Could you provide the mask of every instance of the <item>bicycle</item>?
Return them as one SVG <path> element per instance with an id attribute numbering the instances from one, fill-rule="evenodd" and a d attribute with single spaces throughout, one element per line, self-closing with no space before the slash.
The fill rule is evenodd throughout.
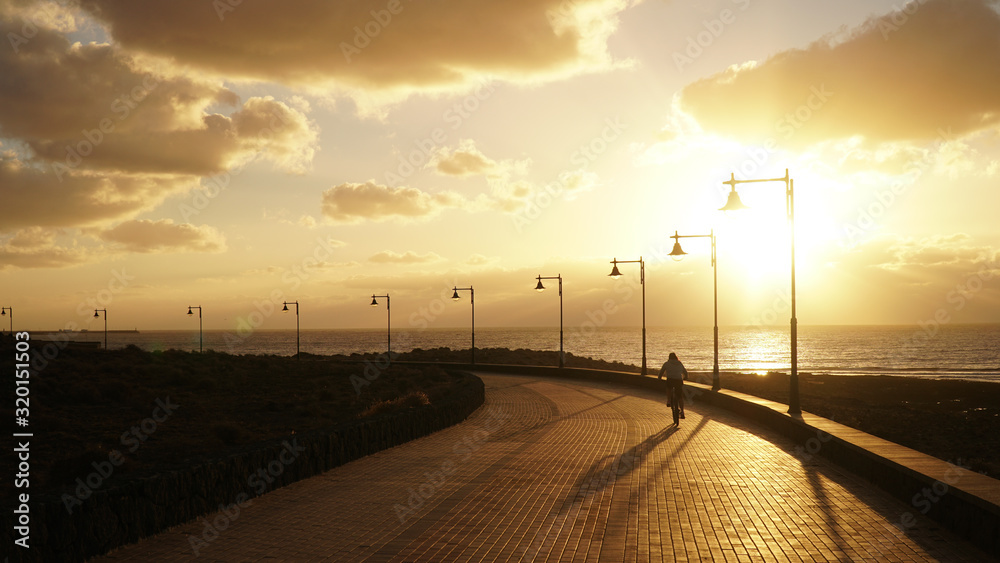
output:
<path id="1" fill-rule="evenodd" d="M 673 424 L 678 427 L 681 414 L 681 409 L 680 405 L 681 395 L 682 392 L 678 386 L 673 385 L 671 380 L 668 380 L 668 387 L 667 391 L 668 397 L 668 402 L 671 407 L 673 420 Z"/>

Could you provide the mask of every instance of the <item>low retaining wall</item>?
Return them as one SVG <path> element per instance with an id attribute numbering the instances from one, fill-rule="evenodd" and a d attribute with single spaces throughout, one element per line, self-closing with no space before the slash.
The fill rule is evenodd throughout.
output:
<path id="1" fill-rule="evenodd" d="M 467 379 L 446 401 L 401 412 L 386 414 L 355 423 L 339 425 L 326 431 L 293 436 L 247 447 L 222 457 L 197 459 L 192 463 L 163 468 L 154 473 L 131 475 L 117 479 L 113 476 L 70 514 L 59 496 L 49 495 L 31 498 L 30 549 L 15 548 L 11 535 L 14 525 L 6 514 L 2 516 L 4 550 L 10 546 L 10 561 L 80 561 L 221 509 L 227 509 L 228 516 L 218 522 L 205 522 L 205 534 L 193 543 L 205 547 L 219 527 L 223 530 L 245 510 L 254 510 L 251 499 L 274 489 L 461 422 L 484 403 L 485 397 L 483 382 L 475 377 Z"/>
<path id="2" fill-rule="evenodd" d="M 992 555 L 1000 557 L 1000 481 L 962 468 L 922 453 L 814 415 L 792 416 L 786 413 L 787 405 L 728 390 L 712 391 L 708 385 L 685 382 L 694 401 L 720 407 L 752 420 L 789 438 L 798 444 L 793 454 L 804 462 L 814 455 L 820 455 L 873 483 L 910 507 L 892 523 L 903 531 L 915 525 L 920 514 L 929 517 Z M 436 363 L 469 371 L 498 372 L 616 383 L 646 389 L 665 390 L 666 381 L 633 373 L 589 369 L 534 366 Z"/>

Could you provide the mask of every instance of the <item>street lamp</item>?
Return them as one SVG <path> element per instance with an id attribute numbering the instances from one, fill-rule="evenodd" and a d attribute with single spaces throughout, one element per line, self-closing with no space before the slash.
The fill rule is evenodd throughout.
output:
<path id="1" fill-rule="evenodd" d="M 640 283 L 642 287 L 642 367 L 641 374 L 645 376 L 647 372 L 646 345 L 645 303 L 644 268 L 644 263 L 641 255 L 639 260 L 625 261 L 617 261 L 617 259 L 612 259 L 613 269 L 609 276 L 613 279 L 619 279 L 622 275 L 617 268 L 617 264 L 624 263 L 640 263 Z"/>
<path id="2" fill-rule="evenodd" d="M 0 316 L 6 316 L 8 311 L 10 312 L 10 316 L 9 320 L 10 324 L 10 331 L 13 335 L 12 325 L 12 321 L 13 317 L 12 308 L 10 307 L 0 307 Z"/>
<path id="3" fill-rule="evenodd" d="M 299 318 L 299 303 L 297 300 L 293 302 L 283 302 L 283 307 L 282 312 L 289 312 L 288 305 L 290 304 L 294 304 L 296 313 L 296 359 L 300 359 L 300 341 Z"/>
<path id="4" fill-rule="evenodd" d="M 386 299 L 387 315 L 387 357 L 391 360 L 391 328 L 390 305 L 390 299 L 388 293 L 385 295 L 372 295 L 371 307 L 377 307 L 378 305 L 376 298 L 384 297 Z"/>
<path id="5" fill-rule="evenodd" d="M 559 364 L 559 368 L 564 368 L 565 362 L 563 344 L 563 294 L 561 273 L 554 277 L 543 277 L 539 275 L 537 278 L 538 282 L 535 288 L 538 293 L 546 289 L 542 283 L 542 279 L 557 279 L 558 283 L 560 303 L 560 343 Z"/>
<path id="6" fill-rule="evenodd" d="M 94 318 L 100 318 L 99 311 L 104 313 L 105 328 L 104 326 L 104 348 L 106 351 L 108 347 L 107 336 L 107 308 L 103 309 L 95 309 Z"/>
<path id="7" fill-rule="evenodd" d="M 731 180 L 722 182 L 732 187 L 726 205 L 719 210 L 724 211 L 733 211 L 747 209 L 740 199 L 736 191 L 736 185 L 747 183 L 772 182 L 784 182 L 786 191 L 786 212 L 789 223 L 790 232 L 791 262 L 791 317 L 790 321 L 791 337 L 791 370 L 789 384 L 789 406 L 788 413 L 794 415 L 801 414 L 799 395 L 799 387 L 797 367 L 797 326 L 796 303 L 795 262 L 794 191 L 794 182 L 790 177 L 787 169 L 783 178 L 736 180 L 735 175 L 731 172 Z"/>
<path id="8" fill-rule="evenodd" d="M 713 294 L 714 316 L 714 363 L 713 368 L 712 391 L 718 391 L 721 387 L 719 368 L 719 343 L 717 293 L 717 281 L 716 240 L 713 229 L 708 235 L 680 235 L 675 229 L 675 235 L 671 236 L 675 241 L 674 246 L 669 255 L 677 259 L 681 258 L 688 253 L 682 250 L 679 241 L 680 238 L 710 238 L 711 242 L 711 265 L 713 269 Z"/>
<path id="9" fill-rule="evenodd" d="M 193 312 L 192 309 L 195 308 L 199 309 L 199 315 L 198 313 L 199 321 L 199 353 L 203 352 L 203 341 L 202 318 L 202 306 L 189 306 L 188 311 L 186 315 L 193 316 Z"/>
<path id="10" fill-rule="evenodd" d="M 455 302 L 460 299 L 458 292 L 461 291 L 470 291 L 470 299 L 472 314 L 472 329 L 471 338 L 472 336 L 471 361 L 472 365 L 475 365 L 475 319 L 474 296 L 474 291 L 471 285 L 467 288 L 460 288 L 454 287 L 454 292 L 452 298 Z"/>

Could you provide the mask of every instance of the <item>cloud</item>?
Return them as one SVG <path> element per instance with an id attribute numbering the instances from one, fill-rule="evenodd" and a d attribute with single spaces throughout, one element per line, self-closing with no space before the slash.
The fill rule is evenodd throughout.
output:
<path id="1" fill-rule="evenodd" d="M 882 235 L 874 237 L 838 257 L 835 262 L 836 271 L 857 281 L 862 281 L 886 294 L 895 294 L 894 298 L 911 298 L 923 301 L 941 298 L 953 289 L 960 289 L 973 277 L 979 279 L 974 283 L 990 287 L 992 292 L 1000 298 L 995 281 L 1000 275 L 1000 249 L 979 243 L 966 234 L 956 233 L 922 238 L 896 235 Z"/>
<path id="2" fill-rule="evenodd" d="M 259 157 L 290 173 L 302 173 L 309 167 L 318 145 L 318 131 L 297 102 L 294 107 L 270 97 L 252 97 L 241 104 L 236 94 L 216 83 L 184 76 L 167 76 L 147 71 L 116 45 L 71 43 L 64 35 L 38 24 L 29 40 L 12 49 L 0 49 L 0 135 L 12 149 L 0 153 L 0 194 L 9 205 L 17 204 L 20 214 L 8 214 L 0 220 L 0 232 L 27 226 L 80 226 L 129 218 L 159 205 L 165 198 L 196 186 L 198 176 L 216 174 Z M 23 33 L 22 23 L 0 16 L 0 37 Z M 230 115 L 208 112 L 209 108 L 232 108 Z"/>
<path id="3" fill-rule="evenodd" d="M 366 220 L 381 221 L 396 219 L 425 219 L 435 215 L 444 209 L 462 207 L 466 201 L 456 194 L 445 192 L 433 194 L 427 193 L 415 188 L 403 187 L 393 188 L 369 181 L 363 184 L 355 183 L 345 183 L 326 190 L 322 196 L 322 211 L 325 216 L 337 223 L 358 223 Z"/>
<path id="4" fill-rule="evenodd" d="M 499 257 L 488 257 L 484 255 L 476 253 L 472 255 L 466 260 L 466 264 L 472 266 L 485 266 L 493 264 L 499 262 Z"/>
<path id="5" fill-rule="evenodd" d="M 487 157 L 477 148 L 471 140 L 466 140 L 453 150 L 442 148 L 436 153 L 428 165 L 434 167 L 437 172 L 444 175 L 459 176 L 486 175 L 497 172 L 501 166 L 495 161 Z"/>
<path id="6" fill-rule="evenodd" d="M 479 194 L 467 209 L 476 210 L 492 210 L 508 213 L 514 213 L 525 209 L 534 199 L 544 193 L 546 197 L 561 197 L 572 200 L 579 193 L 591 189 L 600 183 L 596 174 L 582 169 L 561 172 L 557 180 L 541 188 L 527 178 L 532 163 L 530 159 L 515 160 L 511 159 L 495 160 L 482 153 L 471 139 L 464 139 L 453 149 L 441 148 L 434 154 L 427 166 L 444 175 L 465 177 L 482 176 L 486 178 L 490 189 L 489 194 Z"/>
<path id="7" fill-rule="evenodd" d="M 182 77 L 167 77 L 140 70 L 134 60 L 115 46 L 103 44 L 72 45 L 63 35 L 42 28 L 17 54 L 10 50 L 0 50 L 0 71 L 6 77 L 0 93 L 0 123 L 4 137 L 22 139 L 36 158 L 47 161 L 58 176 L 79 169 L 133 172 L 211 175 L 259 155 L 272 161 L 281 168 L 293 172 L 304 172 L 314 155 L 318 134 L 303 113 L 269 97 L 248 99 L 241 107 L 237 95 L 218 85 Z M 229 116 L 204 111 L 215 104 L 238 108 Z M 17 28 L 11 24 L 0 22 L 0 33 Z"/>
<path id="8" fill-rule="evenodd" d="M 335 85 L 363 90 L 426 89 L 469 85 L 484 75 L 526 82 L 612 67 L 606 42 L 618 25 L 617 14 L 628 6 L 627 0 L 518 0 L 504 3 L 443 0 L 436 2 L 412 2 L 408 0 L 349 0 L 342 2 L 298 0 L 277 4 L 267 2 L 209 3 L 199 0 L 175 0 L 137 4 L 108 0 L 80 0 L 81 7 L 107 26 L 110 34 L 125 47 L 235 79 L 244 78 L 303 85 Z"/>
<path id="9" fill-rule="evenodd" d="M 78 173 L 74 172 L 59 179 L 53 174 L 36 166 L 29 165 L 10 154 L 0 154 L 0 197 L 7 209 L 17 209 L 16 213 L 0 213 L 0 233 L 31 226 L 52 227 L 86 226 L 124 218 L 153 208 L 169 196 L 186 191 L 196 185 L 196 178 L 188 176 Z"/>
<path id="10" fill-rule="evenodd" d="M 839 35 L 824 38 L 803 49 L 786 50 L 759 64 L 750 62 L 693 83 L 682 90 L 682 106 L 706 129 L 756 143 L 768 139 L 797 146 L 858 136 L 873 142 L 933 140 L 941 136 L 940 130 L 952 130 L 958 136 L 1000 125 L 1000 20 L 994 0 L 927 0 L 909 14 L 902 12 L 872 18 L 858 27 Z"/>
<path id="11" fill-rule="evenodd" d="M 78 28 L 77 15 L 74 10 L 68 9 L 64 0 L 0 0 L 0 12 L 6 19 L 21 23 L 20 30 L 12 35 L 6 34 L 4 38 L 14 52 L 20 52 L 20 46 L 33 39 L 35 30 L 40 27 L 54 29 L 63 33 L 75 32 Z"/>
<path id="12" fill-rule="evenodd" d="M 89 258 L 90 253 L 85 249 L 75 245 L 67 247 L 59 245 L 56 240 L 57 236 L 62 233 L 56 229 L 44 229 L 37 226 L 20 230 L 6 238 L 0 245 L 0 271 L 9 267 L 20 268 L 58 268 L 72 266 L 82 263 Z"/>
<path id="13" fill-rule="evenodd" d="M 371 256 L 368 260 L 375 263 L 410 264 L 435 262 L 443 260 L 441 256 L 433 252 L 429 252 L 421 254 L 412 251 L 408 251 L 403 254 L 399 254 L 389 250 L 385 250 Z"/>
<path id="14" fill-rule="evenodd" d="M 968 235 L 959 233 L 950 235 L 940 235 L 918 239 L 896 237 L 888 238 L 887 259 L 877 267 L 884 269 L 898 271 L 908 269 L 949 269 L 959 266 L 966 269 L 973 265 L 995 262 L 1000 254 L 988 247 L 976 246 Z"/>
<path id="15" fill-rule="evenodd" d="M 282 273 L 285 269 L 279 266 L 268 266 L 264 268 L 258 268 L 246 270 L 240 273 L 241 276 L 255 277 L 276 275 Z"/>
<path id="16" fill-rule="evenodd" d="M 170 218 L 156 221 L 144 220 L 136 220 L 124 222 L 111 229 L 102 231 L 99 236 L 104 241 L 121 245 L 125 250 L 141 253 L 181 252 L 222 252 L 226 248 L 224 236 L 213 228 L 206 225 L 196 226 L 189 224 L 174 224 Z"/>

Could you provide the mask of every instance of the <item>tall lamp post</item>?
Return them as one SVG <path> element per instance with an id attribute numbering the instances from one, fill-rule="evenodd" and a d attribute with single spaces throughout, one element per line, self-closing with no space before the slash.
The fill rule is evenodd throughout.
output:
<path id="1" fill-rule="evenodd" d="M 543 279 L 558 279 L 558 292 L 560 300 L 560 343 L 559 364 L 559 368 L 563 368 L 565 365 L 563 342 L 563 294 L 561 273 L 554 277 L 543 277 L 539 275 L 537 278 L 538 282 L 535 288 L 538 293 L 546 289 L 542 283 Z"/>
<path id="2" fill-rule="evenodd" d="M 105 328 L 104 326 L 104 348 L 106 351 L 108 347 L 107 334 L 107 308 L 103 309 L 95 309 L 94 318 L 100 318 L 99 311 L 104 313 Z"/>
<path id="3" fill-rule="evenodd" d="M 391 328 L 390 305 L 390 300 L 388 293 L 384 295 L 372 295 L 371 307 L 377 307 L 378 305 L 376 298 L 380 298 L 384 297 L 386 299 L 387 317 L 387 358 L 391 359 Z"/>
<path id="4" fill-rule="evenodd" d="M 191 310 L 195 308 L 199 309 L 198 317 L 199 319 L 199 352 L 202 353 L 203 351 L 203 340 L 202 317 L 202 306 L 189 306 L 188 311 L 186 315 L 193 316 L 193 311 Z"/>
<path id="5" fill-rule="evenodd" d="M 708 235 L 679 235 L 675 229 L 675 235 L 671 236 L 675 241 L 674 246 L 669 255 L 678 259 L 687 254 L 681 247 L 679 241 L 680 238 L 710 238 L 711 242 L 711 265 L 713 269 L 713 294 L 714 316 L 714 357 L 712 387 L 712 391 L 718 391 L 721 387 L 719 368 L 719 335 L 718 324 L 717 271 L 716 240 L 713 229 Z"/>
<path id="6" fill-rule="evenodd" d="M 12 321 L 13 317 L 12 308 L 10 307 L 2 307 L 0 310 L 0 316 L 6 316 L 9 311 L 10 315 L 9 320 L 10 324 L 10 331 L 13 335 L 12 325 Z"/>
<path id="7" fill-rule="evenodd" d="M 471 285 L 467 288 L 460 288 L 454 287 L 454 291 L 452 299 L 456 301 L 460 299 L 458 292 L 461 291 L 470 291 L 470 301 L 472 312 L 472 330 L 471 335 L 472 339 L 471 342 L 472 346 L 471 351 L 471 361 L 472 365 L 475 365 L 475 325 L 474 292 L 473 287 Z"/>
<path id="8" fill-rule="evenodd" d="M 789 408 L 787 412 L 794 415 L 801 414 L 799 395 L 799 385 L 797 367 L 797 326 L 796 303 L 795 262 L 794 191 L 794 182 L 790 177 L 787 169 L 783 178 L 736 180 L 735 175 L 731 172 L 731 180 L 722 182 L 732 187 L 726 205 L 719 210 L 724 211 L 735 211 L 747 208 L 740 199 L 736 189 L 737 184 L 767 182 L 784 182 L 786 194 L 786 212 L 789 224 L 790 233 L 791 263 L 791 280 L 790 284 L 791 296 L 790 342 L 791 352 L 791 364 L 789 386 Z"/>
<path id="9" fill-rule="evenodd" d="M 642 256 L 639 260 L 625 261 L 617 261 L 617 259 L 612 259 L 613 269 L 609 276 L 613 279 L 619 279 L 622 275 L 618 269 L 617 264 L 626 263 L 640 263 L 640 283 L 642 287 L 642 367 L 641 374 L 645 376 L 647 372 L 646 341 L 645 306 L 644 266 Z"/>
<path id="10" fill-rule="evenodd" d="M 293 302 L 283 302 L 283 307 L 282 312 L 289 312 L 288 305 L 290 304 L 295 304 L 296 320 L 296 359 L 300 359 L 300 341 L 299 318 L 299 303 L 297 300 Z"/>

